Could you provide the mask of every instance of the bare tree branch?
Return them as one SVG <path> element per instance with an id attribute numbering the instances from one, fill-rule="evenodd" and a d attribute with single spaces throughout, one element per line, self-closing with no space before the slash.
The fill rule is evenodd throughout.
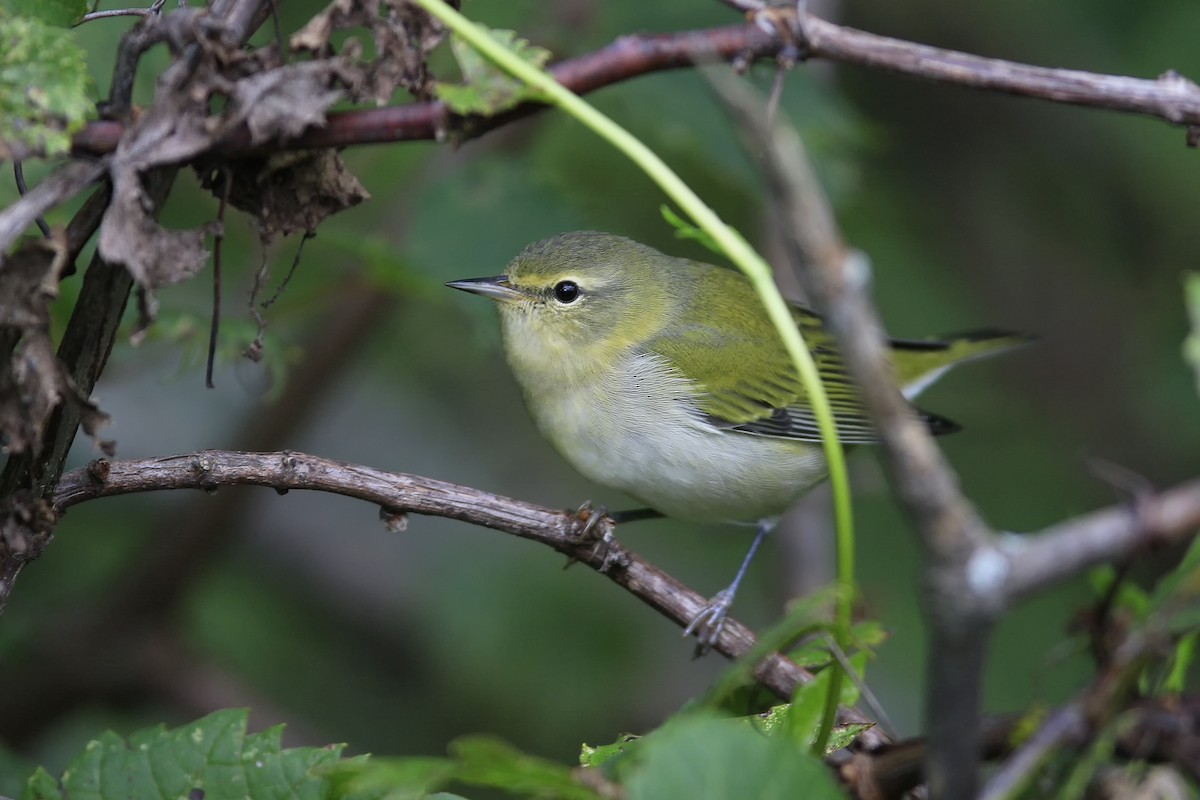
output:
<path id="1" fill-rule="evenodd" d="M 934 81 L 1077 105 L 1153 116 L 1173 124 L 1192 126 L 1200 124 L 1200 86 L 1173 71 L 1166 71 L 1157 79 L 1143 79 L 1029 65 L 918 44 L 834 24 L 809 13 L 796 19 L 796 36 L 808 49 L 809 55 L 886 70 Z"/>
<path id="2" fill-rule="evenodd" d="M 1200 480 L 1194 480 L 1157 495 L 1141 499 L 1136 504 L 1107 509 L 1055 525 L 1036 534 L 1008 536 L 1000 540 L 998 548 L 1007 558 L 1003 590 L 1009 602 L 1056 583 L 1099 564 L 1118 560 L 1150 545 L 1189 539 L 1200 530 Z"/>
<path id="3" fill-rule="evenodd" d="M 742 65 L 799 47 L 804 57 L 872 67 L 935 81 L 1077 105 L 1146 115 L 1179 125 L 1200 126 L 1200 86 L 1171 70 L 1154 80 L 1033 66 L 917 44 L 837 25 L 807 12 L 800 16 L 774 8 L 771 25 L 749 24 L 669 34 L 626 36 L 600 50 L 561 62 L 551 70 L 561 84 L 581 94 L 644 74 L 715 61 L 729 61 Z M 327 125 L 285 142 L 271 144 L 271 149 L 304 149 L 439 138 L 451 127 L 459 138 L 472 138 L 546 107 L 532 102 L 492 118 L 456 119 L 440 101 L 329 114 Z M 90 124 L 74 138 L 75 153 L 102 154 L 113 151 L 124 130 L 120 122 L 100 121 Z M 218 150 L 222 155 L 243 155 L 254 150 L 245 131 L 230 136 Z"/>

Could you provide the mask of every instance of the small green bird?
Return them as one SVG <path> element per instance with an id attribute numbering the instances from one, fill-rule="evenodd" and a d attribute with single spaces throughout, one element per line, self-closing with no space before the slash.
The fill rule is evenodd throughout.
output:
<path id="1" fill-rule="evenodd" d="M 507 358 L 535 423 L 565 459 L 587 478 L 630 494 L 660 514 L 689 521 L 757 524 L 759 532 L 733 583 L 693 620 L 684 634 L 697 633 L 701 651 L 716 643 L 741 578 L 767 531 L 798 498 L 827 475 L 817 422 L 798 373 L 747 278 L 734 270 L 668 255 L 623 237 L 576 231 L 531 244 L 508 265 L 505 275 L 450 282 L 448 286 L 497 300 Z M 936 341 L 893 340 L 890 347 L 897 382 L 906 398 L 913 398 L 955 364 L 1004 350 L 1029 340 L 1025 335 L 987 331 Z M 819 315 L 797 306 L 792 313 L 817 363 L 843 444 L 871 443 L 876 438 L 857 392 Z M 959 429 L 953 422 L 918 411 L 935 435 Z M 634 511 L 614 518 L 654 516 Z"/>

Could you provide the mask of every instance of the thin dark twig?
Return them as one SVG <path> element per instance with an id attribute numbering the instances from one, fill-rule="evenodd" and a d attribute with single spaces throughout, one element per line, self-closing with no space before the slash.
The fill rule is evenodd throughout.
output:
<path id="1" fill-rule="evenodd" d="M 266 326 L 266 317 L 260 312 L 258 299 L 265 285 L 269 270 L 269 257 L 265 243 L 260 242 L 261 252 L 261 259 L 248 300 L 248 309 L 257 326 L 255 338 L 244 351 L 244 355 L 252 361 L 257 362 L 261 359 L 264 345 L 264 338 Z"/>
<path id="2" fill-rule="evenodd" d="M 294 274 L 301 260 L 302 253 L 305 245 L 308 241 L 316 237 L 316 232 L 310 229 L 305 231 L 299 243 L 292 263 L 287 274 L 281 282 L 272 296 L 268 300 L 261 302 L 260 307 L 264 310 L 269 309 L 279 298 L 288 285 Z"/>
<path id="3" fill-rule="evenodd" d="M 166 0 L 156 0 L 151 6 L 144 8 L 130 8 L 101 11 L 94 10 L 100 5 L 98 0 L 91 6 L 94 8 L 71 26 L 77 27 L 89 22 L 100 19 L 127 16 L 147 17 L 160 15 Z"/>
<path id="4" fill-rule="evenodd" d="M 15 183 L 19 193 L 22 197 L 26 195 L 28 191 L 24 177 L 23 168 L 23 163 L 19 160 L 14 160 L 13 167 Z M 35 221 L 44 236 L 48 238 L 51 236 L 51 230 L 44 217 L 38 215 Z"/>
<path id="5" fill-rule="evenodd" d="M 219 225 L 214 234 L 213 265 L 213 294 L 209 341 L 206 369 L 206 388 L 214 389 L 213 375 L 219 332 L 221 310 L 222 256 L 225 231 L 224 223 L 231 186 L 231 171 L 222 167 L 222 186 L 217 217 Z"/>
<path id="6" fill-rule="evenodd" d="M 90 12 L 74 23 L 72 27 L 77 27 L 89 22 L 101 19 L 128 16 L 146 17 L 154 14 L 151 10 L 143 8 L 129 8 L 125 9 L 118 9 L 103 11 Z"/>

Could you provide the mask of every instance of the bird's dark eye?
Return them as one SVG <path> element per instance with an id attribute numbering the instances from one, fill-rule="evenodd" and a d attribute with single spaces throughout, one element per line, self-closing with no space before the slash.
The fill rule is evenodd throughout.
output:
<path id="1" fill-rule="evenodd" d="M 568 304 L 573 302 L 580 296 L 580 290 L 576 282 L 565 280 L 556 284 L 553 288 L 553 292 L 556 299 L 563 304 Z"/>

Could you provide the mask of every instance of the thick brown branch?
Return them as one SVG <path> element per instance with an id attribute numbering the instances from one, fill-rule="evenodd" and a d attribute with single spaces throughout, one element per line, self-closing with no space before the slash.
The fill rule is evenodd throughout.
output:
<path id="1" fill-rule="evenodd" d="M 197 489 L 209 492 L 232 485 L 268 486 L 278 490 L 305 489 L 336 493 L 376 504 L 390 520 L 407 513 L 441 516 L 480 525 L 545 544 L 602 573 L 684 628 L 708 601 L 614 541 L 598 546 L 595 541 L 579 539 L 583 523 L 575 513 L 553 510 L 468 487 L 408 474 L 391 473 L 358 465 L 293 452 L 255 453 L 236 451 L 203 451 L 195 453 L 134 461 L 98 461 L 63 476 L 53 496 L 53 505 L 60 513 L 79 503 L 103 497 L 170 489 Z M 789 698 L 796 685 L 812 677 L 785 656 L 775 654 L 765 659 L 755 670 L 756 679 L 780 697 Z M 716 649 L 733 659 L 747 652 L 756 642 L 751 630 L 731 619 L 726 625 Z M 600 521 L 599 533 L 611 533 L 612 525 L 607 519 Z M 862 716 L 845 711 L 846 721 L 863 721 Z M 868 742 L 879 742 L 878 736 L 869 731 Z"/>

